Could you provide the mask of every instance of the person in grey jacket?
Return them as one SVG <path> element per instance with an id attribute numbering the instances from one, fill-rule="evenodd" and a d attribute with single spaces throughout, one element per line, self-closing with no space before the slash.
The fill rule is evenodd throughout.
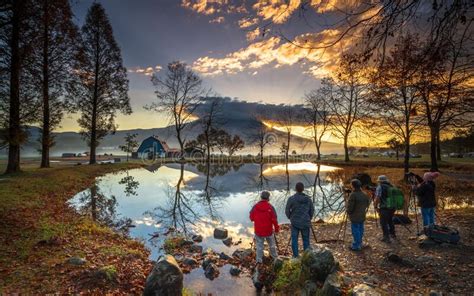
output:
<path id="1" fill-rule="evenodd" d="M 369 207 L 370 201 L 368 197 L 361 189 L 362 184 L 358 179 L 354 179 L 350 182 L 353 190 L 348 199 L 346 211 L 348 215 L 351 222 L 351 228 L 353 237 L 353 241 L 352 246 L 349 248 L 354 251 L 360 251 L 362 248 L 362 241 L 364 233 L 364 224 L 366 217 L 367 208 Z"/>
<path id="2" fill-rule="evenodd" d="M 298 257 L 298 237 L 300 232 L 303 240 L 303 245 L 304 251 L 310 247 L 310 238 L 309 240 L 310 233 L 311 221 L 314 214 L 314 206 L 309 196 L 303 193 L 304 189 L 304 183 L 298 182 L 295 187 L 296 193 L 288 199 L 286 206 L 285 213 L 288 219 L 290 219 L 291 225 L 291 237 L 293 257 Z"/>

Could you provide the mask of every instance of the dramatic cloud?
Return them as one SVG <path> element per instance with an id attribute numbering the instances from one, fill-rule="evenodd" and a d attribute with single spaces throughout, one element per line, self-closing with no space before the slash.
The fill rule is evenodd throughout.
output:
<path id="1" fill-rule="evenodd" d="M 194 11 L 198 13 L 206 15 L 210 15 L 222 13 L 246 13 L 247 11 L 243 4 L 237 5 L 239 4 L 234 4 L 229 0 L 182 0 L 181 6 Z"/>
<path id="2" fill-rule="evenodd" d="M 301 4 L 301 0 L 259 0 L 253 5 L 253 9 L 258 13 L 256 14 L 266 20 L 270 19 L 272 21 L 277 24 L 285 23 L 289 17 L 293 14 L 293 12 L 299 8 Z"/>
<path id="3" fill-rule="evenodd" d="M 352 42 L 350 38 L 345 39 L 336 46 L 324 48 L 324 45 L 333 43 L 340 33 L 338 30 L 325 30 L 321 32 L 313 34 L 311 33 L 299 35 L 291 42 L 285 42 L 278 37 L 272 37 L 252 44 L 235 52 L 229 54 L 222 58 L 202 57 L 195 61 L 193 65 L 193 69 L 204 75 L 212 76 L 222 74 L 234 74 L 246 70 L 250 70 L 254 71 L 264 66 L 272 64 L 277 68 L 285 65 L 290 66 L 300 62 L 305 62 L 307 65 L 306 72 L 318 78 L 325 76 L 330 75 L 339 60 L 342 53 L 350 47 Z"/>
<path id="4" fill-rule="evenodd" d="M 259 20 L 258 18 L 244 18 L 238 21 L 238 23 L 239 27 L 244 29 L 255 25 L 258 24 Z"/>
<path id="5" fill-rule="evenodd" d="M 134 73 L 143 75 L 147 76 L 151 76 L 155 73 L 160 71 L 163 68 L 159 65 L 157 65 L 153 67 L 140 68 L 142 67 L 136 67 L 129 69 L 128 70 L 129 73 Z"/>

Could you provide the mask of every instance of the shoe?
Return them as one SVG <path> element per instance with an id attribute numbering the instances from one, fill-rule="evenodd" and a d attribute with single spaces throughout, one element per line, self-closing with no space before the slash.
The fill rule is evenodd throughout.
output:
<path id="1" fill-rule="evenodd" d="M 362 251 L 361 250 L 361 248 L 354 248 L 351 246 L 349 246 L 349 250 L 356 252 Z"/>
<path id="2" fill-rule="evenodd" d="M 380 241 L 387 243 L 390 243 L 391 241 L 389 237 L 383 237 Z"/>

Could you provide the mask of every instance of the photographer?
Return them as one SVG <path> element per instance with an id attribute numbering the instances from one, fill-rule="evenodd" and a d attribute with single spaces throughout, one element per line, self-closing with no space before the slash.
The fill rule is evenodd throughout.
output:
<path id="1" fill-rule="evenodd" d="M 379 183 L 376 189 L 375 194 L 374 206 L 379 213 L 380 218 L 380 222 L 383 233 L 383 238 L 380 240 L 387 243 L 390 243 L 390 236 L 396 239 L 395 228 L 393 221 L 393 216 L 395 212 L 395 208 L 389 208 L 387 204 L 388 188 L 393 186 L 385 175 L 379 175 L 377 181 Z"/>
<path id="2" fill-rule="evenodd" d="M 353 242 L 350 248 L 353 251 L 360 251 L 362 248 L 362 240 L 364 232 L 364 221 L 365 223 L 367 209 L 370 203 L 370 201 L 366 194 L 362 192 L 361 188 L 362 184 L 358 179 L 352 179 L 351 184 L 353 190 L 349 197 L 347 205 L 347 213 L 351 222 L 351 227 L 353 238 Z"/>
<path id="3" fill-rule="evenodd" d="M 422 182 L 417 185 L 412 185 L 412 189 L 418 198 L 418 203 L 421 208 L 421 212 L 423 221 L 423 227 L 428 227 L 435 224 L 435 211 L 436 203 L 435 192 L 436 186 L 434 180 L 439 176 L 439 172 L 426 172 L 423 176 Z"/>

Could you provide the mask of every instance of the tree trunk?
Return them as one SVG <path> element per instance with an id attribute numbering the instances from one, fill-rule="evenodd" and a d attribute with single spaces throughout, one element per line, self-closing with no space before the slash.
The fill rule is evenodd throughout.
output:
<path id="1" fill-rule="evenodd" d="M 94 82 L 94 89 L 92 107 L 91 129 L 90 140 L 90 164 L 96 164 L 96 157 L 97 135 L 97 116 L 98 94 L 98 88 L 99 70 L 100 72 L 99 65 L 99 36 L 97 31 L 95 38 L 96 38 L 95 53 L 95 59 Z"/>
<path id="2" fill-rule="evenodd" d="M 8 161 L 6 173 L 15 173 L 20 171 L 20 140 L 21 136 L 20 115 L 20 72 L 21 70 L 19 41 L 20 37 L 20 28 L 21 18 L 20 14 L 22 13 L 23 5 L 23 1 L 13 1 L 12 30 L 10 44 L 11 51 L 10 74 L 10 94 L 9 117 L 9 132 Z"/>
<path id="3" fill-rule="evenodd" d="M 404 164 L 404 172 L 405 174 L 409 172 L 409 168 L 410 168 L 409 164 L 410 156 L 410 138 L 407 137 L 405 140 L 405 147 Z"/>
<path id="4" fill-rule="evenodd" d="M 436 146 L 437 160 L 440 161 L 441 161 L 441 146 L 440 142 L 441 144 L 440 137 L 440 132 L 439 127 L 436 131 Z"/>
<path id="5" fill-rule="evenodd" d="M 399 158 L 399 151 L 400 150 L 396 149 L 396 159 L 398 162 Z"/>
<path id="6" fill-rule="evenodd" d="M 41 168 L 46 168 L 50 167 L 49 150 L 51 145 L 50 132 L 50 118 L 49 95 L 49 61 L 48 57 L 49 41 L 48 31 L 49 27 L 48 0 L 44 0 L 43 6 L 44 20 L 43 27 L 44 25 L 43 38 L 43 62 L 42 69 L 43 79 L 42 83 L 43 101 L 43 115 L 42 138 L 42 143 Z"/>
<path id="7" fill-rule="evenodd" d="M 317 159 L 318 161 L 321 160 L 321 156 L 320 147 L 321 146 L 317 145 Z"/>
<path id="8" fill-rule="evenodd" d="M 437 151 L 437 145 L 436 132 L 436 128 L 434 125 L 430 127 L 430 137 L 431 135 L 430 150 L 431 166 L 430 170 L 433 171 L 438 171 Z"/>
<path id="9" fill-rule="evenodd" d="M 93 186 L 92 186 L 90 190 L 91 194 L 90 199 L 91 197 L 91 217 L 93 221 L 97 221 L 97 186 L 95 185 Z"/>
<path id="10" fill-rule="evenodd" d="M 287 132 L 287 144 L 285 156 L 285 161 L 288 166 L 289 158 L 290 145 L 291 139 L 291 132 Z"/>
<path id="11" fill-rule="evenodd" d="M 349 156 L 348 143 L 348 135 L 345 135 L 344 138 L 344 151 L 345 157 L 344 161 L 347 162 L 351 161 L 350 160 Z"/>

